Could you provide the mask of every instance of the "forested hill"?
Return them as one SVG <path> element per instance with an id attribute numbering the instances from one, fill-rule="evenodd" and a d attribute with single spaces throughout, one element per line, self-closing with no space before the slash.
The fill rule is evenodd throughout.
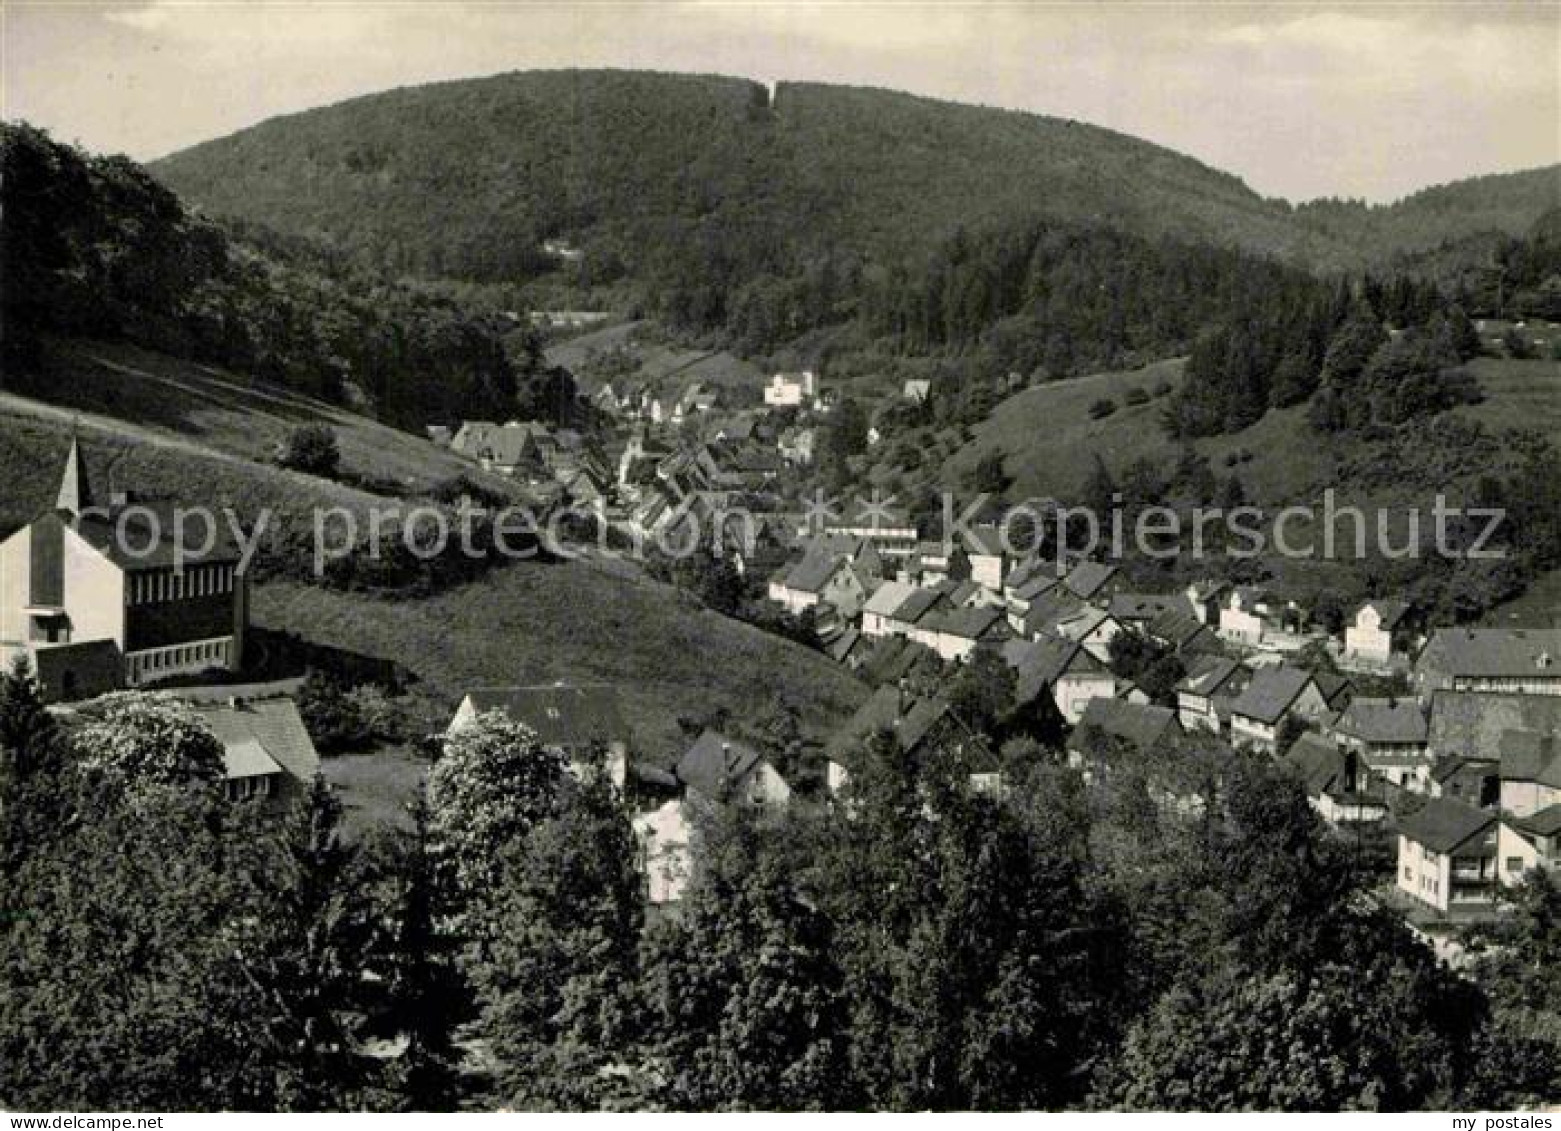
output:
<path id="1" fill-rule="evenodd" d="M 942 102 L 882 90 L 781 83 L 774 93 L 744 79 L 607 71 L 525 72 L 397 90 L 274 120 L 156 162 L 154 173 L 203 208 L 321 240 L 368 264 L 423 275 L 512 282 L 548 270 L 541 242 L 559 237 L 584 249 L 584 282 L 599 285 L 621 278 L 665 291 L 696 275 L 730 291 L 763 279 L 791 279 L 822 256 L 837 256 L 844 272 L 918 252 L 955 230 L 1039 219 L 1109 225 L 1130 234 L 1231 245 L 1318 268 L 1366 267 L 1368 257 L 1415 251 L 1492 228 L 1521 232 L 1554 200 L 1555 170 L 1464 183 L 1381 210 L 1338 201 L 1303 209 L 1261 198 L 1238 179 L 1162 147 L 1079 122 Z"/>

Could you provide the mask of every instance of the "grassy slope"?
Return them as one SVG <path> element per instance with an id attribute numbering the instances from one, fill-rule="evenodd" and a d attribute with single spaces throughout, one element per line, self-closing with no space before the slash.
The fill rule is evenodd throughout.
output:
<path id="1" fill-rule="evenodd" d="M 723 706 L 736 711 L 779 698 L 799 707 L 811 723 L 827 729 L 856 707 L 863 691 L 856 681 L 818 654 L 691 605 L 678 592 L 596 563 L 516 563 L 477 583 L 425 601 L 389 601 L 276 582 L 258 587 L 254 604 L 257 625 L 295 631 L 308 639 L 399 662 L 419 676 L 427 693 L 449 705 L 465 685 L 565 679 L 618 681 L 651 748 L 664 755 L 674 747 L 677 718 Z M 76 424 L 94 482 L 124 486 L 185 501 L 231 505 L 247 516 L 263 505 L 301 522 L 315 505 L 362 509 L 384 500 L 366 492 L 277 469 L 253 459 L 290 420 L 328 418 L 341 433 L 349 465 L 362 472 L 428 482 L 468 467 L 420 440 L 302 398 L 248 385 L 238 379 L 122 347 L 87 344 L 62 346 L 61 358 L 99 356 L 111 364 L 78 361 L 77 380 L 55 385 L 65 407 L 0 392 L 0 530 L 23 523 L 51 503 L 77 405 L 121 410 L 128 419 L 102 411 L 83 412 Z M 172 417 L 172 404 L 192 406 Z"/>
<path id="2" fill-rule="evenodd" d="M 756 365 L 725 351 L 694 350 L 652 342 L 643 335 L 649 324 L 629 321 L 576 336 L 546 348 L 548 362 L 572 370 L 586 392 L 595 393 L 603 383 L 585 371 L 593 355 L 621 349 L 633 355 L 638 367 L 626 376 L 611 380 L 619 393 L 628 386 L 647 384 L 669 391 L 679 390 L 695 382 L 739 392 L 739 396 L 757 403 L 765 375 Z"/>
<path id="3" fill-rule="evenodd" d="M 1002 402 L 987 421 L 977 427 L 972 440 L 945 462 L 943 479 L 958 484 L 964 472 L 993 449 L 1002 451 L 1017 495 L 1073 497 L 1090 471 L 1093 454 L 1099 454 L 1113 474 L 1141 455 L 1162 463 L 1174 457 L 1174 446 L 1160 427 L 1161 401 L 1126 407 L 1123 396 L 1130 387 L 1150 391 L 1158 381 L 1180 382 L 1182 363 L 1170 360 L 1136 371 L 1101 374 L 1027 389 Z M 1226 455 L 1249 451 L 1253 457 L 1238 470 L 1251 497 L 1264 504 L 1304 500 L 1328 485 L 1337 458 L 1350 454 L 1351 443 L 1317 436 L 1306 424 L 1304 407 L 1272 412 L 1243 432 L 1201 440 L 1196 445 L 1223 475 Z M 1487 397 L 1483 403 L 1454 410 L 1493 429 L 1516 427 L 1537 429 L 1561 444 L 1561 363 L 1480 359 L 1472 364 Z M 1089 419 L 1088 406 L 1099 397 L 1112 397 L 1119 406 L 1115 413 L 1098 421 Z"/>

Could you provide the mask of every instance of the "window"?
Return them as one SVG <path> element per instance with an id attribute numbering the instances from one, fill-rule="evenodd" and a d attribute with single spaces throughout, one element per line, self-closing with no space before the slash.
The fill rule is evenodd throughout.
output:
<path id="1" fill-rule="evenodd" d="M 1524 868 L 1524 860 L 1520 857 L 1508 857 L 1506 863 L 1506 868 L 1509 873 L 1521 873 Z"/>

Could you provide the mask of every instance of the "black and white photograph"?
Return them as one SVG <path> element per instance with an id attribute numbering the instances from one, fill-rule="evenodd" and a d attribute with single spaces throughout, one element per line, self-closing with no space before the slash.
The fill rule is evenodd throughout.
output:
<path id="1" fill-rule="evenodd" d="M 1185 1113 L 1386 1113 L 1428 1131 L 1555 1131 L 1561 1112 L 1561 4 L 698 0 L 0 0 L 0 1128 L 134 1131 L 415 1113 L 526 1120 L 544 1113 L 1047 1113 L 1065 1126 Z"/>

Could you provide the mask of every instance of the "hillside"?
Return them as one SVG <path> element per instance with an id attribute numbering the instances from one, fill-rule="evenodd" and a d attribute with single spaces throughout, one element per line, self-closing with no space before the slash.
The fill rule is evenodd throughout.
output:
<path id="1" fill-rule="evenodd" d="M 1176 459 L 1177 447 L 1161 428 L 1162 396 L 1136 406 L 1125 401 L 1131 389 L 1149 393 L 1160 385 L 1179 386 L 1184 363 L 1174 360 L 1131 371 L 1109 372 L 1029 388 L 1000 403 L 967 443 L 945 459 L 940 479 L 959 485 L 984 455 L 1002 452 L 1014 497 L 1076 498 L 1097 453 L 1114 475 L 1145 456 L 1165 467 Z M 1196 446 L 1220 474 L 1236 468 L 1253 502 L 1273 505 L 1318 498 L 1364 450 L 1362 441 L 1352 436 L 1320 436 L 1307 425 L 1305 405 L 1271 412 L 1249 428 L 1197 441 Z M 1537 430 L 1553 443 L 1561 443 L 1561 363 L 1482 358 L 1469 364 L 1485 396 L 1481 403 L 1452 409 L 1451 417 L 1477 421 L 1489 429 L 1520 428 Z M 1118 409 L 1102 419 L 1091 419 L 1089 406 L 1100 398 L 1112 398 Z"/>
<path id="2" fill-rule="evenodd" d="M 703 609 L 677 590 L 639 577 L 633 569 L 578 562 L 517 562 L 427 600 L 387 599 L 280 580 L 256 586 L 253 617 L 260 628 L 295 632 L 308 641 L 400 663 L 418 677 L 420 697 L 449 708 L 466 685 L 569 679 L 614 681 L 632 708 L 648 751 L 665 756 L 676 747 L 679 717 L 779 701 L 805 709 L 806 725 L 823 732 L 849 715 L 863 694 L 857 681 L 819 654 Z M 262 461 L 272 438 L 297 422 L 329 423 L 340 439 L 348 472 L 398 480 L 410 492 L 462 472 L 493 488 L 506 486 L 424 441 L 275 386 L 138 350 L 94 342 L 55 342 L 51 396 L 45 401 L 0 391 L 0 533 L 24 522 L 50 504 L 73 425 L 95 482 L 193 504 L 231 506 L 246 519 L 267 506 L 288 526 L 307 530 L 312 508 L 338 506 L 358 513 L 394 500 L 384 495 L 278 469 Z"/>
<path id="3" fill-rule="evenodd" d="M 1136 234 L 1212 241 L 1319 267 L 1352 267 L 1489 230 L 1520 232 L 1557 199 L 1557 169 L 1481 178 L 1428 190 L 1386 208 L 1330 201 L 1300 209 L 1260 197 L 1237 178 L 1145 141 L 1075 121 L 945 102 L 882 90 L 781 82 L 771 103 L 762 85 L 734 78 L 607 71 L 518 72 L 391 91 L 272 120 L 170 156 L 152 165 L 157 177 L 208 210 L 323 241 L 367 263 L 422 274 L 509 281 L 547 272 L 541 240 L 563 236 L 584 249 L 587 282 L 678 271 L 701 252 L 676 246 L 683 239 L 720 241 L 717 258 L 738 277 L 785 271 L 788 261 L 833 251 L 875 260 L 917 251 L 954 229 L 1033 216 L 1108 224 Z"/>

